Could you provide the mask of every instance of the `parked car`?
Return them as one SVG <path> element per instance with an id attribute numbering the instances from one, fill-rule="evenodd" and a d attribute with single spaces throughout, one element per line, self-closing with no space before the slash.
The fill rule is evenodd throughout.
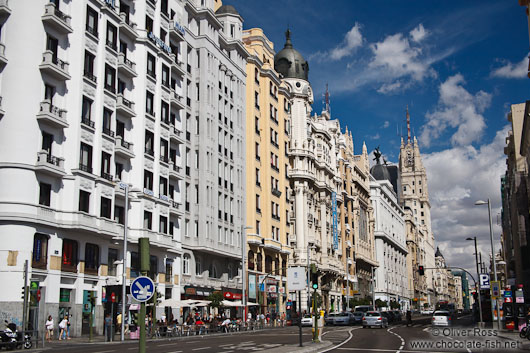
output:
<path id="1" fill-rule="evenodd" d="M 382 311 L 381 314 L 383 317 L 387 318 L 389 324 L 393 323 L 394 319 L 394 318 L 393 314 L 389 311 Z"/>
<path id="2" fill-rule="evenodd" d="M 388 327 L 388 319 L 379 312 L 375 311 L 369 311 L 364 314 L 362 322 L 363 326 L 363 328 L 377 326 L 381 328 Z"/>
<path id="3" fill-rule="evenodd" d="M 311 327 L 313 323 L 313 318 L 309 315 L 305 315 L 302 319 L 301 326 L 307 326 Z"/>
<path id="4" fill-rule="evenodd" d="M 439 311 L 435 311 L 432 317 L 432 325 L 435 326 L 451 326 L 452 322 L 451 312 L 443 310 L 437 310 Z"/>
<path id="5" fill-rule="evenodd" d="M 434 311 L 431 309 L 424 309 L 421 311 L 421 315 L 432 315 Z"/>
<path id="6" fill-rule="evenodd" d="M 351 325 L 355 324 L 355 319 L 354 315 L 350 312 L 342 312 L 340 313 L 335 315 L 334 320 L 334 325 Z"/>
<path id="7" fill-rule="evenodd" d="M 324 320 L 325 320 L 325 325 L 334 325 L 334 319 L 336 315 L 336 313 L 331 313 L 327 315 Z"/>
<path id="8" fill-rule="evenodd" d="M 353 315 L 355 319 L 355 324 L 362 324 L 362 320 L 364 315 L 364 312 L 360 312 L 356 311 L 357 312 L 353 312 Z"/>

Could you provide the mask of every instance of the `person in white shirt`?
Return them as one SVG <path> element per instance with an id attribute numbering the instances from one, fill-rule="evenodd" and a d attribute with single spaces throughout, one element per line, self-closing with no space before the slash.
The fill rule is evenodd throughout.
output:
<path id="1" fill-rule="evenodd" d="M 228 318 L 227 318 L 222 322 L 221 326 L 224 331 L 227 332 L 229 331 L 229 326 L 231 322 L 232 321 Z"/>
<path id="2" fill-rule="evenodd" d="M 54 322 L 52 317 L 53 316 L 49 315 L 47 320 L 45 324 L 46 330 L 46 340 L 50 343 L 53 337 Z"/>
<path id="3" fill-rule="evenodd" d="M 66 339 L 66 334 L 68 319 L 67 321 L 66 315 L 59 324 L 59 328 L 60 330 L 58 339 L 61 340 Z"/>

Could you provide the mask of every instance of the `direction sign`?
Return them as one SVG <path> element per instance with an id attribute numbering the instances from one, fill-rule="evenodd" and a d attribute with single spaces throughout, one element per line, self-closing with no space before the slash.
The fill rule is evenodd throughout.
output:
<path id="1" fill-rule="evenodd" d="M 155 289 L 154 282 L 150 278 L 145 276 L 141 276 L 136 278 L 132 283 L 130 289 L 132 297 L 136 300 L 140 302 L 145 302 L 152 298 L 154 294 Z"/>
<path id="2" fill-rule="evenodd" d="M 488 274 L 482 273 L 481 273 L 479 277 L 480 281 L 480 289 L 489 289 L 490 287 L 490 278 Z"/>
<path id="3" fill-rule="evenodd" d="M 500 283 L 497 281 L 492 281 L 491 284 L 491 295 L 493 299 L 498 299 L 496 298 L 500 297 Z"/>

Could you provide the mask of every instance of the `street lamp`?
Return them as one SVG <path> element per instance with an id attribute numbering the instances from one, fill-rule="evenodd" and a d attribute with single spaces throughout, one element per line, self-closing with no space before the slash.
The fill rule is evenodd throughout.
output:
<path id="1" fill-rule="evenodd" d="M 491 250 L 493 266 L 494 277 L 494 281 L 498 283 L 495 255 L 492 226 L 491 207 L 491 203 L 489 197 L 486 202 L 481 200 L 475 202 L 475 205 L 488 205 L 489 227 L 490 232 Z M 495 299 L 497 310 L 498 315 L 497 316 L 498 329 L 501 329 L 500 312 L 499 304 L 497 299 Z M 492 304 L 492 322 L 494 317 L 494 307 Z"/>
<path id="2" fill-rule="evenodd" d="M 244 315 L 243 319 L 245 322 L 247 313 L 246 296 L 245 290 L 246 288 L 246 280 L 245 282 L 246 277 L 245 264 L 246 242 L 246 231 L 247 229 L 251 229 L 253 228 L 249 226 L 245 226 L 241 225 L 242 231 L 242 241 L 241 245 L 242 251 L 242 304 L 244 308 L 243 311 Z"/>
<path id="3" fill-rule="evenodd" d="M 483 323 L 482 310 L 481 303 L 480 284 L 480 280 L 479 283 L 477 287 L 478 296 L 479 312 L 479 326 L 482 327 Z M 468 240 L 473 240 L 474 242 L 475 250 L 476 266 L 477 274 L 477 278 L 480 278 L 479 268 L 478 261 L 477 241 L 476 237 L 469 237 L 465 239 Z"/>
<path id="4" fill-rule="evenodd" d="M 312 249 L 316 249 L 316 246 L 314 245 L 309 245 L 308 243 L 307 252 L 307 297 L 307 311 L 310 312 L 310 295 L 311 297 L 310 290 L 310 270 L 311 272 L 310 265 L 311 251 Z"/>

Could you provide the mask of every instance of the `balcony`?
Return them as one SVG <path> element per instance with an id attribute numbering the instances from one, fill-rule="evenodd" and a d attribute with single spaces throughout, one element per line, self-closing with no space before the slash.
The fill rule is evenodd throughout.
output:
<path id="1" fill-rule="evenodd" d="M 126 58 L 124 54 L 119 52 L 118 57 L 118 71 L 127 77 L 132 78 L 137 77 L 136 68 L 136 67 L 135 63 Z"/>
<path id="2" fill-rule="evenodd" d="M 130 37 L 131 39 L 136 40 L 138 36 L 138 34 L 136 30 L 137 26 L 137 25 L 128 18 L 127 14 L 123 13 L 120 13 L 120 22 L 119 26 L 120 30 L 120 34 L 122 33 Z"/>
<path id="3" fill-rule="evenodd" d="M 170 139 L 172 139 L 176 141 L 176 142 L 180 144 L 184 143 L 184 141 L 182 137 L 181 136 L 181 131 L 176 128 L 175 126 L 171 125 L 170 128 Z"/>
<path id="4" fill-rule="evenodd" d="M 41 172 L 52 176 L 61 178 L 66 175 L 64 167 L 64 159 L 59 157 L 54 156 L 48 153 L 48 151 L 43 150 L 37 153 L 37 162 L 35 168 L 36 172 Z"/>
<path id="5" fill-rule="evenodd" d="M 171 199 L 170 200 L 170 213 L 174 213 L 180 215 L 184 214 L 183 213 L 183 211 L 181 209 L 181 203 L 175 201 Z"/>
<path id="6" fill-rule="evenodd" d="M 69 125 L 66 119 L 66 115 L 67 111 L 54 106 L 48 101 L 42 101 L 40 104 L 40 110 L 37 116 L 37 120 L 41 122 L 47 123 L 53 126 L 61 128 L 67 128 Z"/>
<path id="7" fill-rule="evenodd" d="M 179 61 L 176 55 L 172 54 L 172 62 L 171 66 L 172 70 L 180 76 L 184 76 L 186 72 L 183 66 L 183 63 Z"/>
<path id="8" fill-rule="evenodd" d="M 50 2 L 45 5 L 45 13 L 41 18 L 44 24 L 46 24 L 53 28 L 60 33 L 65 34 L 69 34 L 73 32 L 71 25 L 71 17 L 65 14 L 56 8 L 55 4 Z"/>
<path id="9" fill-rule="evenodd" d="M 272 194 L 277 197 L 281 197 L 282 192 L 277 189 L 272 189 Z"/>
<path id="10" fill-rule="evenodd" d="M 128 142 L 124 140 L 122 136 L 116 136 L 115 143 L 115 154 L 126 158 L 134 158 L 135 156 L 133 152 L 133 143 Z"/>
<path id="11" fill-rule="evenodd" d="M 135 112 L 134 111 L 134 103 L 124 98 L 122 94 L 118 94 L 117 97 L 116 109 L 118 113 L 120 113 L 125 116 L 131 118 L 136 116 Z"/>
<path id="12" fill-rule="evenodd" d="M 169 176 L 177 179 L 182 180 L 181 169 L 181 167 L 177 166 L 172 160 L 169 164 Z"/>
<path id="13" fill-rule="evenodd" d="M 48 50 L 43 53 L 43 59 L 42 63 L 39 67 L 42 72 L 47 74 L 61 81 L 70 80 L 71 77 L 68 72 L 69 64 L 57 58 L 55 54 L 50 50 Z"/>
<path id="14" fill-rule="evenodd" d="M 104 172 L 101 173 L 101 178 L 102 178 L 111 182 L 113 181 L 113 177 L 112 174 Z"/>
<path id="15" fill-rule="evenodd" d="M 0 17 L 4 20 L 11 14 L 11 10 L 9 7 L 8 0 L 0 0 Z"/>
<path id="16" fill-rule="evenodd" d="M 170 103 L 179 108 L 180 109 L 184 109 L 185 107 L 184 103 L 181 101 L 183 100 L 181 96 L 177 94 L 175 90 L 173 89 L 171 89 L 170 94 Z"/>
<path id="17" fill-rule="evenodd" d="M 5 54 L 5 45 L 2 43 L 0 43 L 0 65 L 6 65 L 8 62 L 8 60 Z"/>
<path id="18" fill-rule="evenodd" d="M 173 21 L 169 23 L 169 33 L 170 37 L 178 42 L 183 41 L 185 40 L 184 35 L 185 37 L 185 28 L 176 21 Z"/>

